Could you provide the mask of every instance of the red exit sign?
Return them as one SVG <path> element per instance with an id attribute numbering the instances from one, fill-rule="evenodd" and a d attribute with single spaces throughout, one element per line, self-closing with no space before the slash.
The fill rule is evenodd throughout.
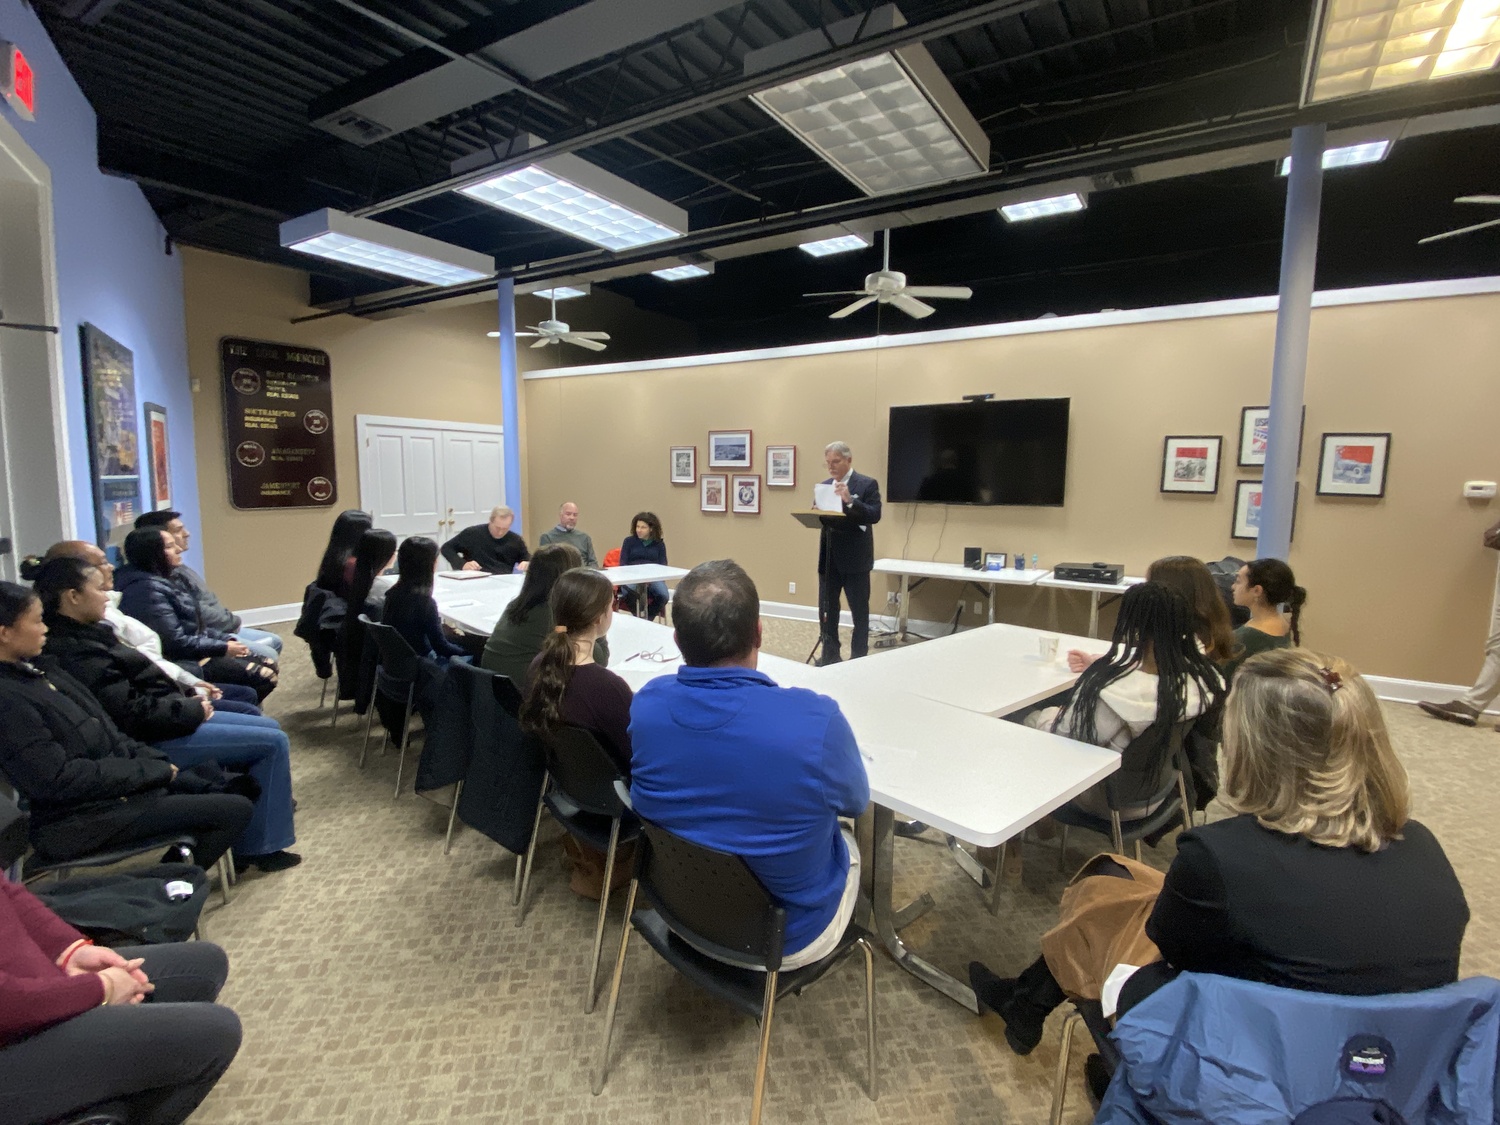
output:
<path id="1" fill-rule="evenodd" d="M 0 93 L 17 113 L 28 121 L 34 120 L 35 100 L 34 72 L 19 47 L 0 39 Z"/>

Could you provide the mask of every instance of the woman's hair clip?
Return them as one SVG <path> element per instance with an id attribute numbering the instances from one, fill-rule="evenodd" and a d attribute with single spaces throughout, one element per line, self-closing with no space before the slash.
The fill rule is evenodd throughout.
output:
<path id="1" fill-rule="evenodd" d="M 1336 692 L 1339 688 L 1343 686 L 1343 681 L 1341 675 L 1336 671 L 1329 667 L 1319 668 L 1319 674 L 1325 684 L 1332 692 Z"/>

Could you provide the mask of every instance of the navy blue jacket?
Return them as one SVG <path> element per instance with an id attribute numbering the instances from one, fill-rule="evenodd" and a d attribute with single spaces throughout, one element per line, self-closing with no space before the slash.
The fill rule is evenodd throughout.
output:
<path id="1" fill-rule="evenodd" d="M 623 541 L 619 562 L 620 566 L 647 564 L 667 565 L 667 556 L 664 541 L 660 539 L 653 539 L 649 544 L 632 534 Z"/>
<path id="2" fill-rule="evenodd" d="M 187 587 L 127 564 L 115 572 L 114 585 L 121 594 L 121 611 L 151 627 L 161 638 L 164 655 L 172 661 L 197 660 L 226 655 L 229 635 L 202 625 L 198 601 Z"/>
<path id="3" fill-rule="evenodd" d="M 830 564 L 839 572 L 846 574 L 871 571 L 874 562 L 873 525 L 881 520 L 882 509 L 879 485 L 875 479 L 852 471 L 847 484 L 851 499 L 843 508 L 846 519 L 822 519 L 823 529 L 820 539 L 818 574 L 827 574 Z M 822 483 L 833 484 L 830 478 Z"/>
<path id="4" fill-rule="evenodd" d="M 444 662 L 451 656 L 466 656 L 466 650 L 450 641 L 443 632 L 439 613 L 435 600 L 429 595 L 409 593 L 398 584 L 387 595 L 380 618 L 381 622 L 394 628 L 408 643 L 419 657 L 435 657 Z"/>

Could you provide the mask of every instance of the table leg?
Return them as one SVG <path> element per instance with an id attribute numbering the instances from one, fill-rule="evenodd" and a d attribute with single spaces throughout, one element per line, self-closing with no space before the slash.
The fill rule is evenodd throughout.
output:
<path id="1" fill-rule="evenodd" d="M 1101 595 L 1100 591 L 1095 590 L 1090 593 L 1089 637 L 1098 638 L 1100 599 Z"/>
<path id="2" fill-rule="evenodd" d="M 988 611 L 988 624 L 995 624 L 994 608 L 996 589 L 995 584 L 990 584 L 987 591 Z"/>
<path id="3" fill-rule="evenodd" d="M 905 642 L 907 638 L 907 628 L 909 616 L 909 575 L 902 573 L 900 581 L 899 603 L 898 610 L 898 634 L 900 641 Z"/>
<path id="4" fill-rule="evenodd" d="M 977 1002 L 971 988 L 965 983 L 949 975 L 907 949 L 898 935 L 898 916 L 893 907 L 894 816 L 890 809 L 873 805 L 873 838 L 870 858 L 872 919 L 876 933 L 888 952 L 900 967 L 930 986 L 974 1012 L 978 1012 Z"/>

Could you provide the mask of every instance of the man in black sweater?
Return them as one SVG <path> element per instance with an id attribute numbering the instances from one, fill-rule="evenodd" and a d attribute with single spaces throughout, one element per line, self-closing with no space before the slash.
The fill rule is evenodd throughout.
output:
<path id="1" fill-rule="evenodd" d="M 510 531 L 514 518 L 513 510 L 504 506 L 497 506 L 492 510 L 487 524 L 474 525 L 464 529 L 441 546 L 441 553 L 453 568 L 470 571 L 486 571 L 493 574 L 508 574 L 525 571 L 530 558 L 529 551 L 522 537 Z"/>

